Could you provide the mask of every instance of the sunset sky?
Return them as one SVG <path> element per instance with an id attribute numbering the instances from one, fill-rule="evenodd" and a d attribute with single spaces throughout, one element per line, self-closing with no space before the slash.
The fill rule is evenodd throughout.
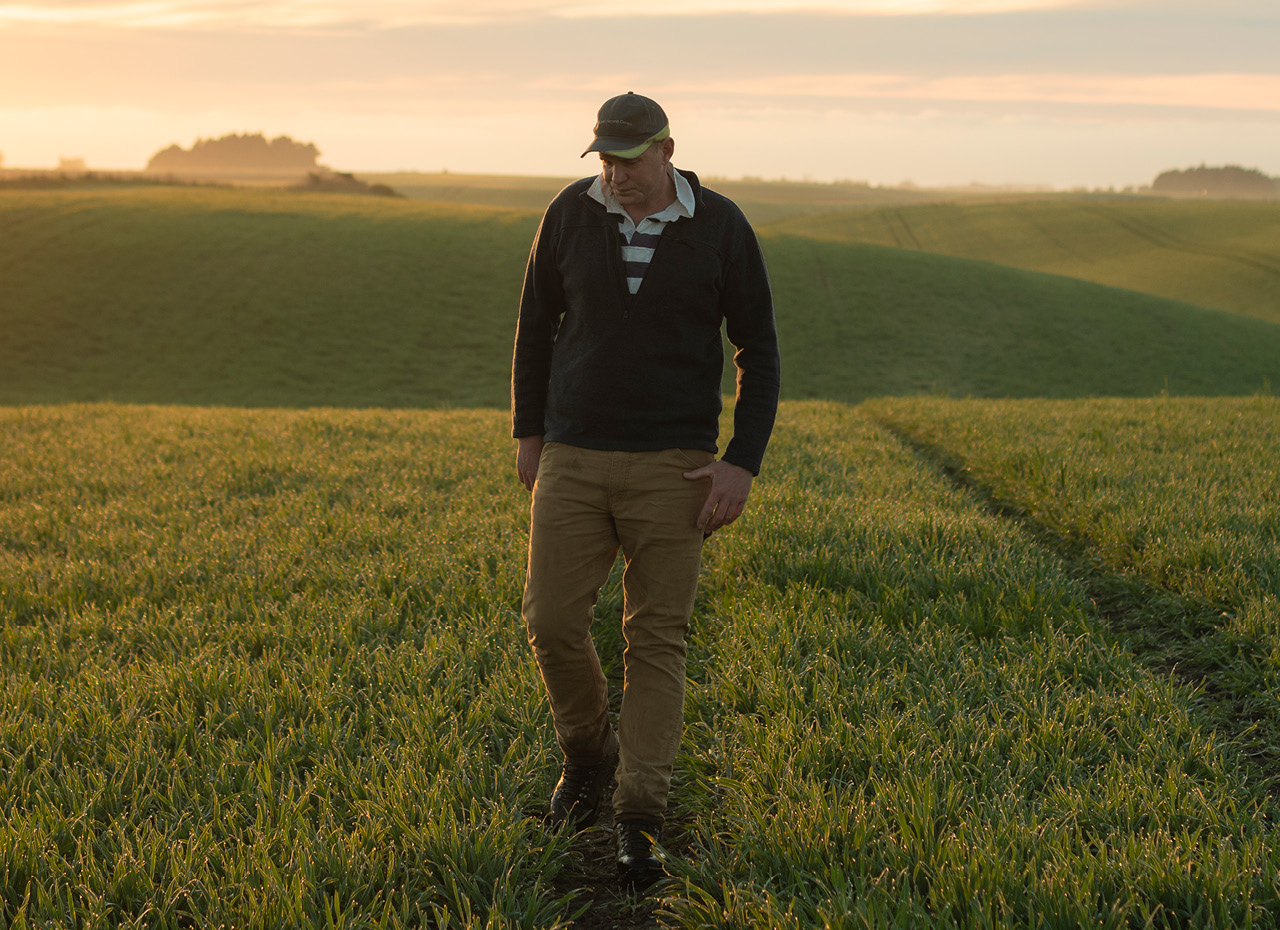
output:
<path id="1" fill-rule="evenodd" d="M 659 99 L 671 117 L 677 164 L 707 175 L 923 184 L 1022 184 L 1099 187 L 1149 183 L 1162 169 L 1200 164 L 1238 164 L 1280 176 L 1280 2 L 1276 0 L 843 0 L 652 0 L 646 4 L 572 0 L 0 0 L 0 149 L 5 167 L 54 167 L 61 157 L 83 157 L 92 168 L 136 169 L 163 146 L 234 132 L 282 133 L 319 146 L 323 162 L 344 171 L 412 170 L 579 176 L 598 166 L 580 158 L 602 99 L 630 89 Z"/>

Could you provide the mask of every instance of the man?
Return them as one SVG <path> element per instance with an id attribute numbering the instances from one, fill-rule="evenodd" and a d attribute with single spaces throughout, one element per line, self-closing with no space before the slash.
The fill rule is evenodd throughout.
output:
<path id="1" fill-rule="evenodd" d="M 513 363 L 512 398 L 518 479 L 533 492 L 528 569 L 522 609 L 530 642 L 547 690 L 564 766 L 551 800 L 551 822 L 581 829 L 595 822 L 605 788 L 617 773 L 613 803 L 620 875 L 631 885 L 646 886 L 663 872 L 651 849 L 666 814 L 673 764 L 682 735 L 686 640 L 704 538 L 741 515 L 772 429 L 779 391 L 779 360 L 770 286 L 758 242 L 738 207 L 671 165 L 674 144 L 664 111 L 650 98 L 627 92 L 601 106 L 590 151 L 600 153 L 602 173 L 571 184 L 550 203 L 534 240 L 523 285 Z M 606 683 L 590 632 L 595 601 L 620 547 L 624 556 L 624 686 L 617 733 L 610 724 Z M 738 379 L 733 439 L 720 460 L 715 460 L 721 406 L 722 326 L 734 345 Z"/>

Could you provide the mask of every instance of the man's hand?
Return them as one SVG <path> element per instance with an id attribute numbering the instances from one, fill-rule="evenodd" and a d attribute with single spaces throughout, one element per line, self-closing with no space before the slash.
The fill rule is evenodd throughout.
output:
<path id="1" fill-rule="evenodd" d="M 517 471 L 519 479 L 528 491 L 532 491 L 535 483 L 544 441 L 544 436 L 539 435 L 518 438 Z"/>
<path id="2" fill-rule="evenodd" d="M 750 471 L 722 460 L 718 460 L 695 470 L 684 473 L 686 479 L 695 480 L 710 477 L 712 484 L 705 503 L 696 521 L 698 528 L 708 534 L 721 527 L 733 523 L 743 511 L 754 478 Z"/>

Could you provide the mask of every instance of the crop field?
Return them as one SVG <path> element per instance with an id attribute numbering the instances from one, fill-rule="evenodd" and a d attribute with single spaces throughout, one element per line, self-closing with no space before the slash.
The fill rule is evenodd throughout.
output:
<path id="1" fill-rule="evenodd" d="M 920 190 L 875 187 L 855 182 L 822 183 L 734 179 L 700 175 L 702 182 L 734 200 L 755 225 L 795 216 L 824 212 L 849 206 L 894 205 L 919 203 L 935 198 L 936 194 Z M 362 174 L 361 179 L 387 184 L 406 197 L 442 203 L 483 205 L 520 208 L 541 212 L 556 193 L 576 178 L 518 177 L 451 173 L 402 172 Z M 949 197 L 978 200 L 977 195 L 948 192 Z M 599 167 L 583 162 L 584 174 Z"/>
<path id="2" fill-rule="evenodd" d="M 691 634 L 686 728 L 664 843 L 671 875 L 646 898 L 624 893 L 613 878 L 608 822 L 577 837 L 546 830 L 542 818 L 559 763 L 545 698 L 520 622 L 529 497 L 517 481 L 505 407 L 516 301 L 536 211 L 467 201 L 502 181 L 469 179 L 450 203 L 203 188 L 0 190 L 0 927 L 719 928 L 1264 928 L 1280 922 L 1280 465 L 1280 318 L 1270 314 L 1276 221 L 1258 205 L 1102 201 L 864 206 L 808 217 L 807 191 L 756 191 L 788 218 L 760 228 L 775 290 L 784 360 L 784 405 L 746 516 L 708 541 Z M 621 591 L 616 571 L 597 604 L 596 637 L 619 699 Z M 917 242 L 884 238 L 900 213 Z"/>
<path id="3" fill-rule="evenodd" d="M 2 410 L 0 477 L 0 673 L 6 698 L 1 723 L 0 925 L 553 927 L 599 915 L 590 839 L 546 833 L 537 819 L 555 775 L 554 739 L 518 618 L 527 497 L 515 480 L 502 412 L 264 411 L 74 405 Z M 1201 687 L 1132 651 L 1063 559 L 1020 522 L 1001 517 L 877 420 L 946 421 L 976 437 L 1012 420 L 1034 431 L 1089 404 L 993 411 L 923 401 L 864 410 L 834 403 L 787 403 L 748 519 L 710 541 L 695 615 L 686 737 L 669 838 L 674 876 L 648 901 L 605 899 L 612 911 L 677 927 L 1228 927 L 1269 925 L 1280 907 L 1274 771 L 1259 763 L 1255 734 L 1205 703 Z M 1275 404 L 1173 401 L 1115 407 L 1144 436 L 1176 421 L 1185 441 L 1233 439 L 1222 473 L 1274 489 Z M 1222 498 L 1213 504 L 1254 558 L 1223 591 L 1276 591 L 1275 526 Z M 617 644 L 618 592 L 611 582 L 599 607 L 601 648 Z M 1162 473 L 1168 501 L 1193 495 L 1200 477 Z M 1193 565 L 1158 582 L 1197 575 Z"/>
<path id="4" fill-rule="evenodd" d="M 0 191 L 0 315 L 6 339 L 0 345 L 0 402 L 27 403 L 110 400 L 140 403 L 252 406 L 500 406 L 506 396 L 516 299 L 536 216 L 492 208 L 390 203 L 368 198 L 200 188 L 127 188 L 83 191 Z"/>
<path id="5" fill-rule="evenodd" d="M 1280 449 L 1280 403 L 1270 397 L 1234 400 L 1179 400 L 946 404 L 879 402 L 871 407 L 879 418 L 939 455 L 943 461 L 1057 536 L 1074 551 L 1099 559 L 1114 575 L 1103 597 L 1131 614 L 1127 632 L 1142 649 L 1198 677 L 1206 676 L 1218 694 L 1230 697 L 1232 710 L 1258 728 L 1258 742 L 1274 755 L 1280 748 L 1280 466 L 1266 450 Z"/>
<path id="6" fill-rule="evenodd" d="M 842 210 L 780 220 L 765 227 L 766 233 L 785 233 L 849 243 L 858 242 L 958 256 L 1069 276 L 1280 323 L 1280 203 L 1227 201 L 1212 202 L 1082 198 L 981 204 L 947 203 L 896 206 L 872 210 Z"/>
<path id="7" fill-rule="evenodd" d="M 0 404 L 108 402 L 263 407 L 502 407 L 507 404 L 512 335 L 525 258 L 539 216 L 534 212 L 482 206 L 265 191 L 119 187 L 100 190 L 0 191 Z M 806 361 L 789 367 L 782 387 L 787 398 L 859 401 L 869 397 L 926 394 L 964 397 L 1250 395 L 1280 382 L 1280 324 L 1083 281 L 935 254 L 771 232 L 761 234 L 772 277 L 784 356 Z"/>
<path id="8" fill-rule="evenodd" d="M 1280 382 L 1280 325 L 1066 278 L 949 257 L 878 247 L 825 242 L 797 236 L 765 237 L 764 242 L 779 315 L 779 334 L 784 356 L 804 361 L 783 373 L 784 396 L 858 401 L 868 397 L 931 394 L 953 397 L 1057 397 L 1254 394 Z"/>

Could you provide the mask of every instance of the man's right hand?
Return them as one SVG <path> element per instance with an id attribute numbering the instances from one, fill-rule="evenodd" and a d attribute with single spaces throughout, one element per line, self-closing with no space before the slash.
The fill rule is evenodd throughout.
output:
<path id="1" fill-rule="evenodd" d="M 528 491 L 532 491 L 535 483 L 544 441 L 544 436 L 539 435 L 518 438 L 517 463 L 517 471 L 519 479 Z"/>

